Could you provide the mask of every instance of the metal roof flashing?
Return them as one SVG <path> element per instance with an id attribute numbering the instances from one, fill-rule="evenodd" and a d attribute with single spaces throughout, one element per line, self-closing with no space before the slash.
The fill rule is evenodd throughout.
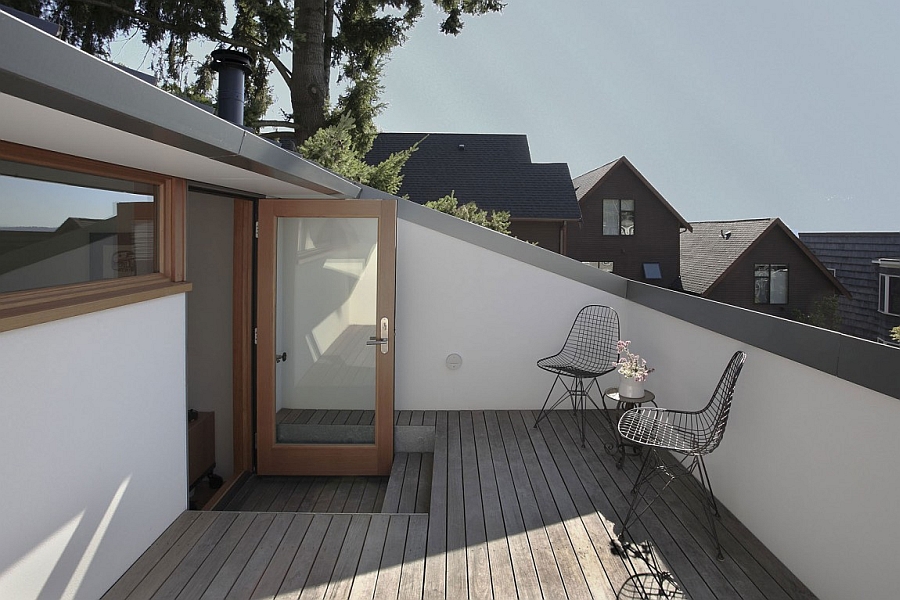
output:
<path id="1" fill-rule="evenodd" d="M 258 136 L 207 112 L 95 57 L 85 53 L 6 13 L 0 12 L 0 39 L 4 40 L 4 52 L 0 54 L 0 92 L 34 104 L 136 136 L 136 143 L 143 139 L 189 152 L 197 156 L 308 189 L 315 194 L 338 197 L 356 197 L 360 191 L 359 186 Z M 9 141 L 18 141 L 7 137 L 4 129 L 0 134 Z M 207 181 L 217 185 L 221 181 Z"/>
<path id="2" fill-rule="evenodd" d="M 881 259 L 872 260 L 873 264 L 877 264 L 881 267 L 888 268 L 900 269 L 900 258 L 879 258 Z"/>

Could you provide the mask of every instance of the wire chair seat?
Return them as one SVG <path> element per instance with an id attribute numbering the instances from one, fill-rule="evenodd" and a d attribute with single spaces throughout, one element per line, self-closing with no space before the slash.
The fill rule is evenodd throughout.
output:
<path id="1" fill-rule="evenodd" d="M 647 447 L 646 455 L 632 490 L 633 497 L 623 524 L 622 536 L 626 534 L 629 526 L 635 522 L 676 478 L 690 476 L 697 472 L 701 490 L 700 499 L 707 517 L 710 532 L 714 539 L 719 560 L 723 559 L 715 523 L 719 510 L 703 458 L 714 450 L 721 442 L 731 409 L 735 385 L 746 358 L 746 353 L 738 350 L 732 357 L 724 371 L 709 402 L 702 410 L 684 411 L 661 408 L 637 407 L 624 413 L 618 423 L 619 434 L 624 439 Z M 666 450 L 683 456 L 676 462 L 667 462 L 659 455 L 658 450 Z M 661 486 L 648 485 L 657 476 L 665 481 Z"/>
<path id="2" fill-rule="evenodd" d="M 663 409 L 647 407 L 639 407 L 626 412 L 619 421 L 618 428 L 621 435 L 632 442 L 647 446 L 665 449 L 685 454 L 700 454 L 703 450 L 705 440 L 699 435 L 695 429 L 683 423 L 690 420 L 691 413 L 686 413 Z"/>
<path id="3" fill-rule="evenodd" d="M 556 375 L 536 421 L 535 426 L 568 397 L 571 401 L 572 409 L 581 415 L 581 446 L 585 446 L 584 417 L 585 404 L 588 400 L 599 410 L 597 403 L 590 395 L 591 389 L 599 387 L 597 378 L 616 369 L 618 360 L 616 345 L 619 339 L 619 322 L 617 313 L 611 307 L 599 305 L 587 305 L 580 310 L 559 353 L 537 360 L 537 366 Z M 558 382 L 566 388 L 559 397 L 551 403 L 551 398 Z M 571 378 L 570 382 L 563 378 Z"/>
<path id="4" fill-rule="evenodd" d="M 613 369 L 600 370 L 588 368 L 582 368 L 576 365 L 555 365 L 549 360 L 557 357 L 548 357 L 548 359 L 543 359 L 537 363 L 540 368 L 557 374 L 571 377 L 592 378 L 598 377 L 611 371 Z"/>

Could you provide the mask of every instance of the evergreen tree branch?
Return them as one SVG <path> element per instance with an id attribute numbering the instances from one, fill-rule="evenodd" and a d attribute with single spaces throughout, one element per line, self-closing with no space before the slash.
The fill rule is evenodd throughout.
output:
<path id="1" fill-rule="evenodd" d="M 200 28 L 190 30 L 191 35 L 204 36 L 221 43 L 240 47 L 257 52 L 270 61 L 287 85 L 291 85 L 292 73 L 280 59 L 276 53 L 262 45 L 259 40 L 248 40 L 242 41 L 227 35 L 223 32 Z M 134 11 L 130 11 L 123 8 L 102 0 L 74 0 L 79 3 L 102 8 L 124 15 L 149 25 L 153 25 L 173 32 L 178 29 L 174 23 L 163 21 Z"/>

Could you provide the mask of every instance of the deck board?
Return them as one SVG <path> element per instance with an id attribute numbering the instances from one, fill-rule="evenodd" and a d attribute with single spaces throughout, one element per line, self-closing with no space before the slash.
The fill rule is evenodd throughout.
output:
<path id="1" fill-rule="evenodd" d="M 390 520 L 381 561 L 376 582 L 374 598 L 378 600 L 396 599 L 398 598 L 405 545 L 409 522 L 409 515 L 397 515 Z"/>
<path id="2" fill-rule="evenodd" d="M 569 530 L 563 520 L 532 443 L 532 437 L 529 431 L 530 423 L 527 427 L 519 411 L 511 411 L 508 416 L 523 458 L 523 463 L 536 498 L 541 521 L 546 529 L 567 595 L 571 597 L 590 597 L 589 589 L 577 557 L 576 547 L 569 535 Z"/>
<path id="3" fill-rule="evenodd" d="M 433 455 L 396 455 L 394 482 L 384 478 L 252 477 L 222 512 L 184 512 L 111 588 L 103 599 L 174 598 L 286 599 L 461 598 L 614 598 L 632 575 L 648 572 L 648 561 L 637 554 L 618 555 L 611 551 L 630 499 L 631 483 L 641 465 L 638 457 L 627 457 L 621 470 L 603 447 L 613 440 L 604 416 L 591 409 L 586 420 L 585 447 L 571 409 L 555 411 L 534 428 L 535 410 L 514 411 L 397 411 L 398 423 L 435 426 Z M 726 560 L 719 562 L 696 498 L 684 482 L 675 482 L 629 531 L 635 540 L 651 540 L 653 555 L 693 599 L 736 598 L 743 600 L 815 598 L 724 506 L 719 531 Z M 358 420 L 368 415 L 350 410 L 329 416 L 320 411 L 282 415 L 285 419 Z"/>
<path id="4" fill-rule="evenodd" d="M 393 516 L 385 515 L 372 515 L 363 545 L 356 572 L 351 588 L 350 599 L 355 600 L 372 599 L 386 540 L 388 526 Z"/>
<path id="5" fill-rule="evenodd" d="M 326 599 L 335 600 L 349 598 L 363 546 L 371 519 L 370 515 L 355 514 L 351 517 L 344 544 L 342 546 L 327 588 Z"/>
<path id="6" fill-rule="evenodd" d="M 475 444 L 468 441 L 475 439 L 471 413 L 467 411 L 459 414 L 459 438 L 470 443 L 461 443 L 461 455 L 465 532 L 465 542 L 469 596 L 476 599 L 492 597 L 491 576 L 482 495 Z"/>
<path id="7" fill-rule="evenodd" d="M 238 600 L 249 598 L 255 590 L 291 525 L 295 516 L 288 513 L 278 513 L 250 557 L 234 584 L 224 598 Z"/>
<path id="8" fill-rule="evenodd" d="M 534 490 L 529 479 L 524 457 L 512 427 L 508 413 L 498 414 L 498 425 L 506 451 L 512 479 L 521 511 L 527 539 L 534 559 L 534 563 L 543 595 L 547 597 L 565 597 L 566 594 L 559 565 L 556 560 L 549 533 L 546 529 Z"/>
<path id="9" fill-rule="evenodd" d="M 473 429 L 481 494 L 486 536 L 492 591 L 494 598 L 503 598 L 507 591 L 516 588 L 507 536 L 499 494 L 497 481 L 483 411 L 472 412 Z"/>

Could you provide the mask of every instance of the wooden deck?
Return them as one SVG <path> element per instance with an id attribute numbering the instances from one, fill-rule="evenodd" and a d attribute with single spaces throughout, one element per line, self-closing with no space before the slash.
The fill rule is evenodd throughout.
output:
<path id="1" fill-rule="evenodd" d="M 640 463 L 629 457 L 620 471 L 603 449 L 610 436 L 600 411 L 589 411 L 586 448 L 582 448 L 571 411 L 557 411 L 535 428 L 533 411 L 436 412 L 423 415 L 435 425 L 435 448 L 430 469 L 407 459 L 401 470 L 431 475 L 428 513 L 394 512 L 348 514 L 297 512 L 302 504 L 267 500 L 267 512 L 185 512 L 108 592 L 104 598 L 448 598 L 617 598 L 641 597 L 634 591 L 632 575 L 649 572 L 651 562 L 636 556 L 619 556 L 609 549 L 627 508 L 630 487 Z M 675 482 L 632 529 L 636 539 L 649 539 L 662 568 L 671 571 L 688 597 L 696 599 L 766 599 L 813 598 L 812 594 L 725 509 L 719 531 L 726 559 L 717 562 L 712 540 L 703 528 L 695 498 L 683 484 Z M 392 478 L 385 493 L 422 499 L 413 477 Z"/>

